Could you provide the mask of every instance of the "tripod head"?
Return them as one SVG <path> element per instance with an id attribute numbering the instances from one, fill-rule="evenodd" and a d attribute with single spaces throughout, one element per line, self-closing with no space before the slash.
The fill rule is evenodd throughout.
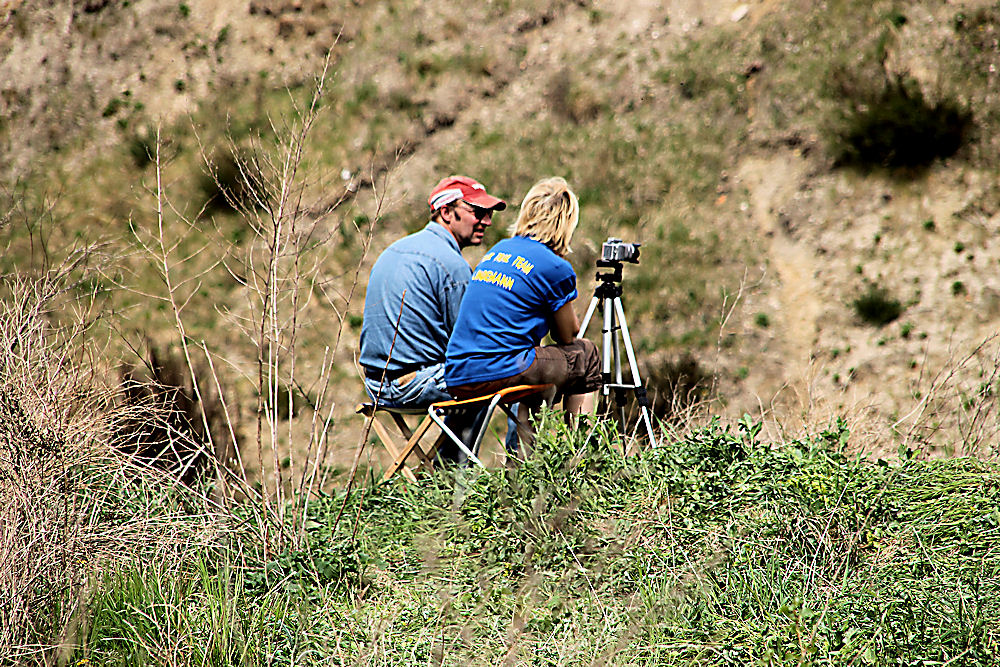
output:
<path id="1" fill-rule="evenodd" d="M 620 238 L 609 237 L 602 247 L 601 257 L 595 262 L 599 268 L 596 277 L 600 282 L 594 294 L 600 298 L 621 296 L 622 292 L 621 286 L 623 262 L 639 263 L 639 249 L 641 244 L 623 242 Z M 600 269 L 610 269 L 610 272 L 602 272 Z"/>
<path id="2" fill-rule="evenodd" d="M 595 297 L 602 299 L 620 297 L 623 292 L 621 283 L 623 278 L 623 265 L 622 261 L 598 259 L 596 263 L 598 267 L 595 277 L 599 281 L 595 288 Z M 602 269 L 610 269 L 610 272 L 600 270 Z"/>
<path id="3" fill-rule="evenodd" d="M 603 282 L 611 282 L 620 283 L 623 278 L 623 264 L 621 261 L 599 259 L 595 262 L 599 270 L 596 274 L 596 278 Z M 611 273 L 603 272 L 599 269 L 611 269 Z"/>

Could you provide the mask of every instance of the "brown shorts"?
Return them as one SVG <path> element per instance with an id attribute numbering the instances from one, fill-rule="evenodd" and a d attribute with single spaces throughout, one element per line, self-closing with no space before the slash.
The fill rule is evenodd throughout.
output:
<path id="1" fill-rule="evenodd" d="M 535 360 L 525 371 L 507 378 L 451 387 L 447 390 L 458 399 L 462 399 L 491 394 L 504 388 L 524 384 L 554 384 L 561 395 L 585 394 L 599 389 L 602 385 L 600 356 L 595 344 L 589 340 L 580 338 L 568 344 L 540 346 L 535 348 L 536 354 Z"/>

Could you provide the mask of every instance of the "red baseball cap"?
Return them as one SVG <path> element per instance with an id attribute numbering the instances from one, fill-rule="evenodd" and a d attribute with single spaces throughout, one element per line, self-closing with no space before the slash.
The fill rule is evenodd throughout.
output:
<path id="1" fill-rule="evenodd" d="M 486 209 L 501 210 L 506 209 L 506 202 L 487 193 L 485 186 L 470 177 L 454 175 L 442 179 L 432 190 L 428 199 L 428 203 L 433 211 L 438 209 L 445 205 L 461 199 L 472 205 Z"/>

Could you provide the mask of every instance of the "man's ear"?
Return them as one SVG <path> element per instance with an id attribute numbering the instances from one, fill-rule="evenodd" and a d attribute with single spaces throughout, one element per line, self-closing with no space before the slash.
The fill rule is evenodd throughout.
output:
<path id="1" fill-rule="evenodd" d="M 439 210 L 439 215 L 441 223 L 447 225 L 454 221 L 456 214 L 455 208 L 451 204 L 446 204 Z"/>

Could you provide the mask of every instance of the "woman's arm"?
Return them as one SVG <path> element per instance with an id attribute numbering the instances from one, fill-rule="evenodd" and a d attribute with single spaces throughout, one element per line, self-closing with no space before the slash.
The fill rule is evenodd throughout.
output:
<path id="1" fill-rule="evenodd" d="M 551 336 L 556 343 L 561 344 L 567 344 L 572 342 L 576 338 L 579 331 L 579 323 L 573 305 L 573 301 L 565 304 L 554 313 L 552 325 Z"/>

